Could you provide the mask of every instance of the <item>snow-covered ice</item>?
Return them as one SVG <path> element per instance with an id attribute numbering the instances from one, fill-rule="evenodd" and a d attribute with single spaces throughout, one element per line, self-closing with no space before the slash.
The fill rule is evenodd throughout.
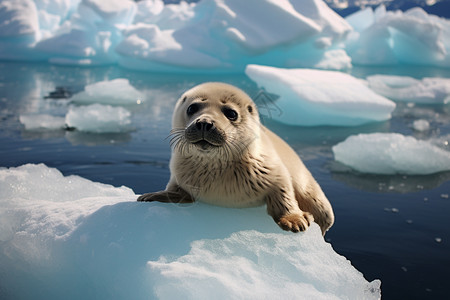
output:
<path id="1" fill-rule="evenodd" d="M 375 93 L 370 89 L 362 81 L 344 73 L 332 71 L 305 69 L 285 69 L 256 65 L 249 65 L 246 69 L 246 74 L 261 87 L 271 94 L 279 95 L 279 99 L 272 103 L 277 107 L 280 113 L 274 113 L 270 116 L 277 121 L 293 125 L 313 126 L 318 125 L 336 125 L 347 126 L 358 125 L 370 122 L 387 120 L 391 118 L 391 114 L 395 107 L 395 103 Z"/>
<path id="2" fill-rule="evenodd" d="M 93 104 L 92 105 L 82 106 L 71 106 L 65 118 L 65 122 L 68 127 L 78 129 L 76 130 L 97 133 L 111 133 L 126 132 L 132 130 L 131 121 L 131 112 L 123 107 L 114 107 L 109 105 Z"/>
<path id="3" fill-rule="evenodd" d="M 450 20 L 427 14 L 422 8 L 416 7 L 405 12 L 397 11 L 386 11 L 385 6 L 380 6 L 374 11 L 369 7 L 345 18 L 355 30 L 346 41 L 346 51 L 352 59 L 352 63 L 366 65 L 395 65 L 399 64 L 414 65 L 424 65 L 440 67 L 450 67 Z"/>
<path id="4" fill-rule="evenodd" d="M 26 130 L 39 130 L 44 129 L 52 130 L 63 129 L 65 126 L 65 117 L 54 116 L 47 114 L 24 114 L 19 117 L 20 122 L 24 125 Z"/>
<path id="5" fill-rule="evenodd" d="M 445 104 L 450 102 L 450 79 L 446 78 L 424 78 L 420 80 L 411 77 L 405 76 L 381 75 L 374 75 L 366 77 L 370 88 L 379 94 L 396 101 L 410 102 L 428 104 Z"/>
<path id="6" fill-rule="evenodd" d="M 450 152 L 442 149 L 426 141 L 418 140 L 413 137 L 395 133 L 374 133 L 372 134 L 361 134 L 349 137 L 344 141 L 332 147 L 333 152 L 336 160 L 362 173 L 387 174 L 407 174 L 416 175 L 431 174 L 450 170 Z"/>
<path id="7" fill-rule="evenodd" d="M 265 212 L 265 208 L 235 209 L 221 208 L 199 203 L 192 205 L 180 205 L 156 203 L 138 203 L 132 189 L 93 182 L 77 176 L 65 176 L 57 170 L 43 165 L 28 164 L 16 168 L 0 169 L 0 289 L 4 295 L 17 299 L 33 299 L 37 296 L 49 299 L 123 298 L 138 299 L 208 299 L 213 296 L 218 299 L 243 298 L 296 298 L 299 294 L 310 299 L 380 299 L 380 281 L 367 282 L 345 257 L 338 255 L 322 237 L 319 227 L 314 223 L 305 233 L 295 234 L 281 231 Z"/>
<path id="8" fill-rule="evenodd" d="M 97 82 L 86 86 L 84 90 L 74 95 L 70 98 L 71 101 L 78 104 L 91 104 L 96 103 L 110 105 L 125 105 L 140 104 L 144 99 L 143 94 L 133 87 L 126 78 L 118 78 L 113 80 Z"/>

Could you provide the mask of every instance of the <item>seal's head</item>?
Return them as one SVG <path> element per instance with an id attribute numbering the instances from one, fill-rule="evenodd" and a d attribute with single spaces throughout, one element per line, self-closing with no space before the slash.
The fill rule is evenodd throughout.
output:
<path id="1" fill-rule="evenodd" d="M 211 82 L 199 85 L 189 90 L 182 95 L 175 106 L 172 123 L 171 141 L 174 151 L 184 155 L 224 155 L 229 158 L 236 158 L 249 150 L 254 140 L 259 134 L 259 117 L 255 104 L 245 92 L 233 86 L 222 83 Z"/>

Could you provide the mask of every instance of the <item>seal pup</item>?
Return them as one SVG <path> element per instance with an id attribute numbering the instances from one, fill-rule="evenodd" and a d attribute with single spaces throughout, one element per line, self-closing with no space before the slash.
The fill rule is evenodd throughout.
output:
<path id="1" fill-rule="evenodd" d="M 294 150 L 283 140 L 260 123 L 259 115 L 255 104 L 245 92 L 229 84 L 210 82 L 196 86 L 184 93 L 177 102 L 173 114 L 170 138 L 172 150 L 170 164 L 171 177 L 165 190 L 158 192 L 141 195 L 137 201 L 154 201 L 178 203 L 189 203 L 197 200 L 215 205 L 235 208 L 267 205 L 267 212 L 282 229 L 294 232 L 305 231 L 313 220 L 319 224 L 323 235 L 334 223 L 334 215 L 331 205 L 320 187 Z"/>

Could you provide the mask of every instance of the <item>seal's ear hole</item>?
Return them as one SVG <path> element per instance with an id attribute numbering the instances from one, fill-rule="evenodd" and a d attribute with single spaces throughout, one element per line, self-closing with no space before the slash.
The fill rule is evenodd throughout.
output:
<path id="1" fill-rule="evenodd" d="M 253 113 L 253 108 L 250 104 L 247 108 L 249 113 Z"/>
<path id="2" fill-rule="evenodd" d="M 192 104 L 188 107 L 186 112 L 188 116 L 192 116 L 194 114 L 199 111 L 199 105 L 195 103 Z"/>
<path id="3" fill-rule="evenodd" d="M 236 121 L 238 117 L 238 113 L 235 110 L 228 107 L 224 107 L 222 110 L 223 114 L 230 120 L 232 121 Z"/>

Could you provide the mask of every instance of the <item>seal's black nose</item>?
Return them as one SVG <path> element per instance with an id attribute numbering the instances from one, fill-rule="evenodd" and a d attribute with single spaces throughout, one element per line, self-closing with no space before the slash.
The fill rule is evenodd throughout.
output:
<path id="1" fill-rule="evenodd" d="M 196 128 L 201 132 L 207 132 L 211 131 L 214 127 L 214 124 L 205 120 L 197 120 L 195 124 Z"/>

